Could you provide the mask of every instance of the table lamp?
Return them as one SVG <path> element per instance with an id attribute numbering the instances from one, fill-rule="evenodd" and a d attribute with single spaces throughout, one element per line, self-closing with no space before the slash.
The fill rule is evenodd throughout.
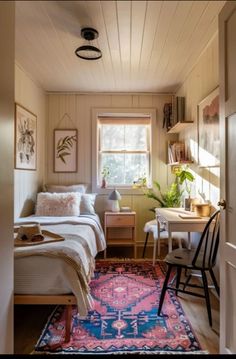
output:
<path id="1" fill-rule="evenodd" d="M 112 201 L 112 206 L 111 211 L 114 212 L 118 212 L 120 211 L 119 200 L 121 200 L 121 196 L 119 192 L 115 189 L 110 193 L 110 194 L 108 198 L 108 199 Z"/>

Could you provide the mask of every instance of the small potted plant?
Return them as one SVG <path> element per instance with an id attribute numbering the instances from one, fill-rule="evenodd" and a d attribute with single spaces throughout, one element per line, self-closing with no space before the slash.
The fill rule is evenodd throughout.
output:
<path id="1" fill-rule="evenodd" d="M 108 166 L 104 166 L 102 172 L 101 171 L 102 177 L 101 189 L 102 188 L 106 188 L 107 184 L 107 178 L 109 177 L 110 173 L 109 167 Z"/>
<path id="2" fill-rule="evenodd" d="M 180 167 L 180 168 L 176 173 L 177 179 L 178 177 L 179 183 L 180 185 L 184 184 L 185 185 L 185 189 L 188 194 L 188 196 L 184 201 L 184 206 L 185 210 L 189 210 L 190 212 L 191 202 L 191 195 L 192 183 L 195 179 L 195 178 L 192 173 L 188 170 L 188 166 L 187 165 L 184 167 Z"/>

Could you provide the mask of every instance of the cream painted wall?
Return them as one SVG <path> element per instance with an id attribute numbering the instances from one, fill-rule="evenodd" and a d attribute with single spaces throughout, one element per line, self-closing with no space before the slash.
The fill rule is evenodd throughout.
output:
<path id="1" fill-rule="evenodd" d="M 15 101 L 31 111 L 37 116 L 37 171 L 21 170 L 15 169 L 14 172 L 14 217 L 16 218 L 28 215 L 32 213 L 36 194 L 39 190 L 43 182 L 45 165 L 45 133 L 46 111 L 46 97 L 45 93 L 24 71 L 24 70 L 17 65 L 15 65 Z"/>
<path id="2" fill-rule="evenodd" d="M 14 22 L 15 16 L 15 5 L 13 1 L 0 1 L 0 51 L 1 55 L 0 78 L 0 151 L 1 155 L 0 168 L 0 262 L 0 276 L 1 280 L 0 291 L 0 354 L 13 354 L 13 248 L 13 192 L 14 140 L 14 60 L 15 26 Z"/>
<path id="3" fill-rule="evenodd" d="M 218 33 L 212 40 L 200 57 L 197 63 L 182 85 L 176 93 L 177 96 L 184 96 L 186 101 L 186 119 L 194 121 L 194 123 L 181 132 L 179 138 L 185 140 L 187 147 L 191 148 L 193 160 L 197 163 L 198 149 L 197 145 L 198 143 L 197 114 L 197 104 L 201 101 L 217 87 L 219 82 L 219 73 L 218 65 L 219 67 L 218 52 Z M 196 177 L 196 188 L 193 194 L 199 196 L 198 191 L 205 194 L 207 200 L 210 200 L 213 205 L 217 205 L 219 198 L 219 184 L 220 168 L 199 168 L 196 164 L 191 167 Z"/>
<path id="4" fill-rule="evenodd" d="M 170 172 L 166 163 L 166 151 L 167 140 L 166 131 L 162 129 L 163 113 L 163 107 L 165 103 L 171 101 L 171 95 L 137 95 L 99 94 L 89 95 L 77 94 L 48 94 L 48 119 L 46 131 L 47 135 L 46 179 L 46 183 L 57 184 L 88 183 L 89 187 L 88 192 L 91 192 L 92 174 L 92 108 L 155 108 L 157 115 L 156 123 L 154 124 L 155 140 L 153 152 L 154 170 L 153 179 L 158 179 L 164 189 L 169 180 Z M 78 173 L 72 174 L 53 173 L 53 130 L 56 128 L 78 128 Z M 121 205 L 126 205 L 131 206 L 133 210 L 137 212 L 137 240 L 143 242 L 144 238 L 143 228 L 146 221 L 154 218 L 152 213 L 148 209 L 158 204 L 148 199 L 142 195 L 123 195 Z M 96 209 L 103 221 L 103 212 L 106 207 L 107 195 L 98 195 L 96 203 Z M 168 135 L 168 139 L 175 138 L 174 136 Z"/>
<path id="5" fill-rule="evenodd" d="M 185 141 L 187 147 L 191 148 L 192 157 L 195 163 L 190 166 L 196 178 L 196 184 L 192 194 L 200 198 L 198 191 L 204 194 L 214 207 L 217 206 L 220 194 L 220 168 L 201 168 L 197 167 L 198 141 L 197 114 L 197 105 L 200 102 L 218 86 L 219 82 L 218 32 L 201 55 L 195 66 L 182 85 L 176 93 L 177 96 L 184 96 L 186 101 L 186 119 L 194 121 L 194 123 L 181 132 L 179 138 Z M 192 243 L 197 243 L 200 235 L 196 234 L 192 236 Z M 215 272 L 216 277 L 219 278 L 219 264 L 216 265 Z"/>

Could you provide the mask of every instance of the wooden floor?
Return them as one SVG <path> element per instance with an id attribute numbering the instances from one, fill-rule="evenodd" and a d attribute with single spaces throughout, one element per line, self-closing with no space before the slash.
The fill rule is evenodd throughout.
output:
<path id="1" fill-rule="evenodd" d="M 204 299 L 182 294 L 179 294 L 179 298 L 183 308 L 201 345 L 203 350 L 207 350 L 210 354 L 219 354 L 219 302 L 215 295 L 211 294 L 211 300 L 213 324 L 212 328 L 209 326 L 206 308 Z M 55 307 L 52 305 L 15 305 L 14 319 L 14 350 L 15 354 L 28 354 L 32 352 L 37 341 L 46 323 L 49 316 Z M 117 249 L 112 249 L 107 254 L 112 257 L 113 256 L 117 258 L 120 254 Z M 146 255 L 145 257 L 149 259 L 152 257 L 152 248 L 147 248 Z M 138 258 L 141 258 L 142 254 L 142 248 L 140 248 L 138 252 Z M 163 256 L 166 254 L 167 248 L 163 247 L 162 252 Z M 129 253 L 125 253 L 132 256 L 132 251 Z M 99 258 L 103 258 L 101 255 Z"/>

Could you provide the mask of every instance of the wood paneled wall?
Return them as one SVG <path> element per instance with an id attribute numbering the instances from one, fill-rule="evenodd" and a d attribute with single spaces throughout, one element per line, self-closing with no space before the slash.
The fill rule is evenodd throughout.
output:
<path id="1" fill-rule="evenodd" d="M 197 112 L 197 107 L 200 102 L 218 86 L 219 82 L 218 33 L 217 33 L 200 57 L 197 63 L 182 85 L 177 92 L 176 95 L 185 97 L 186 105 L 186 120 L 191 120 L 195 122 L 185 129 L 180 135 L 180 139 L 185 140 L 186 144 L 191 150 L 194 159 L 197 164 L 198 154 L 198 146 L 197 148 L 198 141 Z M 213 205 L 216 205 L 219 199 L 220 169 L 219 167 L 215 168 L 200 168 L 196 165 L 192 166 L 192 168 L 195 173 L 196 179 L 196 187 L 193 195 L 199 195 L 198 191 L 205 194 L 207 200 L 210 200 Z"/>
<path id="2" fill-rule="evenodd" d="M 33 211 L 36 193 L 38 192 L 43 183 L 45 164 L 45 141 L 46 101 L 46 94 L 17 64 L 15 67 L 15 101 L 31 111 L 37 116 L 37 171 L 19 170 L 20 169 L 14 170 L 14 218 L 30 215 Z"/>
<path id="3" fill-rule="evenodd" d="M 14 248 L 13 237 L 13 177 L 14 129 L 14 55 L 15 33 L 15 3 L 12 1 L 2 1 L 0 4 L 0 51 L 1 55 L 0 78 L 0 152 L 1 156 L 0 167 L 0 258 L 0 274 L 1 278 L 0 293 L 0 354 L 13 354 L 13 339 L 14 335 L 13 320 L 13 292 L 14 288 L 13 273 L 13 252 Z"/>
<path id="4" fill-rule="evenodd" d="M 162 129 L 163 115 L 163 107 L 165 103 L 171 101 L 171 95 L 140 95 L 96 94 L 92 95 L 74 94 L 48 94 L 48 118 L 46 131 L 47 135 L 46 178 L 46 183 L 57 184 L 88 183 L 88 192 L 91 192 L 92 174 L 92 135 L 92 108 L 155 108 L 157 113 L 157 119 L 154 128 L 156 140 L 154 146 L 155 150 L 153 154 L 154 168 L 154 173 L 153 178 L 159 181 L 164 189 L 171 178 L 170 170 L 166 164 L 166 147 L 167 141 L 166 130 Z M 53 173 L 53 130 L 56 128 L 78 128 L 78 172 L 73 174 L 59 173 Z M 148 209 L 158 204 L 139 194 L 140 195 L 126 195 L 122 196 L 121 205 L 126 205 L 131 206 L 133 210 L 137 212 L 137 239 L 143 242 L 144 238 L 143 228 L 146 221 L 154 218 L 153 213 Z M 98 195 L 96 203 L 96 209 L 103 221 L 103 213 L 106 207 L 107 195 Z M 171 138 L 169 134 L 167 138 Z"/>

